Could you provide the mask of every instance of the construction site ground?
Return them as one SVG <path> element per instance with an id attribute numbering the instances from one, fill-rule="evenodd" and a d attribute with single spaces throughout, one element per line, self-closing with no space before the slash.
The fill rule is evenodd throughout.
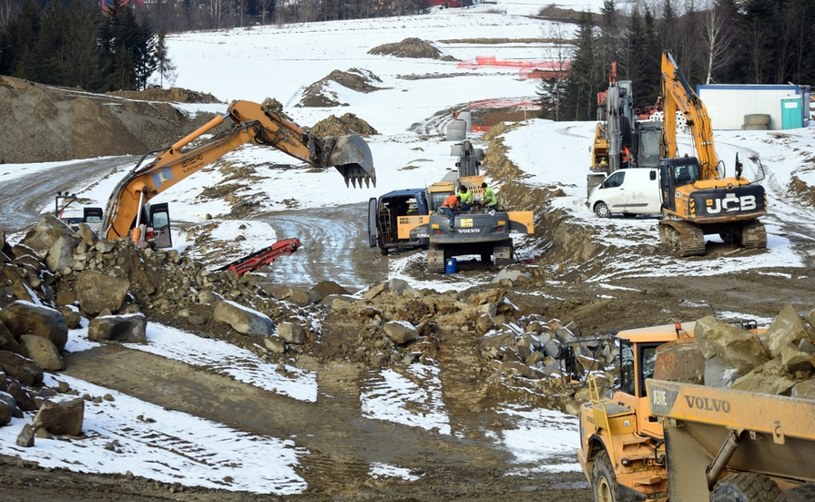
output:
<path id="1" fill-rule="evenodd" d="M 278 396 L 186 364 L 120 346 L 108 346 L 66 355 L 67 375 L 126 393 L 167 409 L 183 411 L 250 433 L 295 438 L 309 453 L 302 459 L 300 475 L 309 483 L 306 493 L 279 498 L 287 500 L 400 500 L 404 501 L 479 500 L 592 500 L 591 492 L 583 474 L 574 470 L 508 475 L 509 453 L 499 447 L 482 431 L 499 427 L 503 418 L 491 407 L 507 400 L 509 395 L 473 395 L 471 381 L 481 370 L 475 337 L 449 335 L 439 349 L 438 360 L 451 427 L 457 434 L 443 435 L 413 427 L 361 417 L 359 396 L 368 368 L 356 363 L 333 362 L 325 365 L 303 354 L 297 363 L 318 373 L 320 394 L 313 404 Z M 608 262 L 631 256 L 628 247 L 596 246 L 593 231 L 556 210 L 541 217 L 534 240 L 525 244 L 531 251 L 519 254 L 524 260 L 511 266 L 532 276 L 513 285 L 508 296 L 522 311 L 574 323 L 584 337 L 624 328 L 699 318 L 712 313 L 745 313 L 760 319 L 771 319 L 788 303 L 802 310 L 813 308 L 814 257 L 803 267 L 777 267 L 699 276 L 693 273 L 693 263 L 724 258 L 733 251 L 720 246 L 702 258 L 690 259 L 687 274 L 671 276 L 608 278 L 599 283 L 595 278 Z M 303 242 L 322 243 L 298 250 L 298 264 L 309 270 L 303 277 L 334 280 L 343 285 L 369 285 L 386 277 L 394 260 L 408 260 L 408 273 L 418 281 L 436 279 L 421 266 L 421 250 L 405 251 L 386 258 L 366 245 L 365 204 L 337 208 L 292 210 L 271 214 L 250 214 L 246 218 L 267 221 L 277 228 L 287 224 Z M 12 457 L 0 457 L 0 498 L 5 501 L 30 500 L 173 500 L 232 501 L 265 499 L 255 494 L 183 487 L 125 475 L 84 474 L 58 469 L 44 469 Z M 55 191 L 72 188 L 76 178 L 55 178 L 46 171 L 0 185 L 1 227 L 14 233 L 37 221 L 39 209 L 52 201 Z M 422 475 L 421 482 L 372 479 L 367 473 L 370 457 L 385 453 Z M 495 268 L 464 260 L 455 279 L 464 290 L 472 279 L 496 275 Z M 105 177 L 121 159 L 96 159 L 73 171 L 79 178 Z M 327 214 L 343 229 L 348 240 L 330 244 L 321 234 Z M 812 245 L 815 229 L 803 226 L 789 231 L 794 246 Z M 286 264 L 282 261 L 267 275 L 272 282 L 285 275 Z M 544 190 L 535 193 L 537 207 L 546 208 L 551 194 Z M 169 317 L 150 320 L 174 326 L 179 320 Z M 26 133 L 47 138 L 31 128 Z M 576 255 L 581 257 L 579 267 L 574 265 Z"/>

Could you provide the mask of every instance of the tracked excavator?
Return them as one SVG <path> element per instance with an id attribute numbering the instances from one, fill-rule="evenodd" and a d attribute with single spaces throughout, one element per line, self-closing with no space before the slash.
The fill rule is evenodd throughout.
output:
<path id="1" fill-rule="evenodd" d="M 664 114 L 663 157 L 660 162 L 660 185 L 663 218 L 659 224 L 660 240 L 664 246 L 681 256 L 705 255 L 705 235 L 718 234 L 726 243 L 749 249 L 767 248 L 766 229 L 757 219 L 766 214 L 766 195 L 764 187 L 742 176 L 742 166 L 736 155 L 735 176 L 726 177 L 723 162 L 718 159 L 714 144 L 711 123 L 704 104 L 691 87 L 671 54 L 665 50 L 661 63 L 661 80 Z M 693 142 L 696 157 L 677 157 L 677 133 L 676 114 L 677 110 L 685 116 Z"/>
<path id="2" fill-rule="evenodd" d="M 103 235 L 110 240 L 129 236 L 135 243 L 143 243 L 148 217 L 146 206 L 151 199 L 233 150 L 250 141 L 258 144 L 275 148 L 315 167 L 335 167 L 344 178 L 346 185 L 361 186 L 377 183 L 369 145 L 357 135 L 318 138 L 276 111 L 255 102 L 236 100 L 230 104 L 225 114 L 214 118 L 204 125 L 165 149 L 143 156 L 130 173 L 121 180 L 112 193 L 104 213 Z M 208 139 L 201 138 L 231 120 L 232 126 Z M 189 145 L 195 140 L 202 140 L 194 146 Z M 148 157 L 153 158 L 149 163 L 143 164 Z"/>

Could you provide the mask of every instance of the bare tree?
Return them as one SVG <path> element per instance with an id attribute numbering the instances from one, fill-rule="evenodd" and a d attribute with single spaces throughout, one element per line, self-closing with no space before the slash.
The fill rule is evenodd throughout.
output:
<path id="1" fill-rule="evenodd" d="M 711 84 L 714 70 L 727 65 L 732 58 L 732 54 L 730 48 L 735 38 L 735 34 L 727 28 L 725 16 L 713 8 L 709 8 L 705 14 L 703 30 L 703 37 L 707 51 L 706 73 L 705 84 Z"/>

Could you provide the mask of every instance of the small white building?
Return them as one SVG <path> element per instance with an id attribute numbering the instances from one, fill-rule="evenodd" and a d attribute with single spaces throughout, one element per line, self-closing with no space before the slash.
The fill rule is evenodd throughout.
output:
<path id="1" fill-rule="evenodd" d="M 707 109 L 713 129 L 789 129 L 809 126 L 810 112 L 810 85 L 755 85 L 711 84 L 713 85 L 697 85 L 697 93 Z"/>

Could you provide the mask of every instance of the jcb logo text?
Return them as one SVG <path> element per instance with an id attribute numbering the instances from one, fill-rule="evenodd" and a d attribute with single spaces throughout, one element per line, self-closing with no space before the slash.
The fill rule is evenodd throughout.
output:
<path id="1" fill-rule="evenodd" d="M 705 202 L 709 213 L 714 214 L 757 210 L 756 195 L 747 195 L 739 197 L 734 195 L 719 199 L 707 199 Z"/>

